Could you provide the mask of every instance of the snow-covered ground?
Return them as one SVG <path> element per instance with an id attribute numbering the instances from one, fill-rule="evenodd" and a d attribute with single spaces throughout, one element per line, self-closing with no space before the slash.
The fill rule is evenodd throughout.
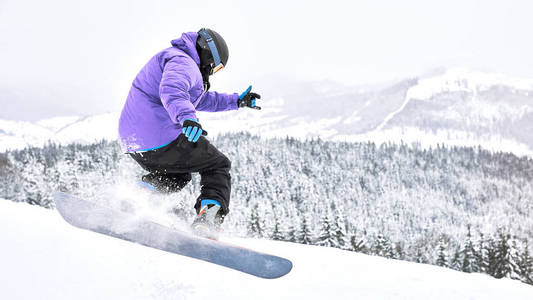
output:
<path id="1" fill-rule="evenodd" d="M 467 274 L 433 266 L 386 259 L 336 249 L 254 239 L 226 239 L 231 242 L 291 259 L 294 264 L 293 271 L 282 278 L 271 280 L 261 279 L 219 266 L 157 250 L 72 227 L 65 222 L 57 212 L 26 204 L 0 200 L 0 299 L 220 299 L 433 299 L 533 299 L 533 286 L 507 279 L 498 280 L 482 274 Z"/>

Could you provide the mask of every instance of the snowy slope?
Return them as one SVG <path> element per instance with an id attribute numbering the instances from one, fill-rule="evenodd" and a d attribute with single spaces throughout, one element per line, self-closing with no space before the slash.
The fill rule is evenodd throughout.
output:
<path id="1" fill-rule="evenodd" d="M 17 121 L 0 120 L 0 151 L 3 151 L 7 149 L 17 149 L 25 147 L 28 145 L 42 145 L 46 139 L 52 135 L 52 132 L 48 129 L 38 125 L 29 122 Z"/>
<path id="2" fill-rule="evenodd" d="M 218 299 L 454 299 L 533 299 L 533 286 L 506 279 L 497 280 L 485 275 L 462 273 L 438 267 L 374 257 L 336 249 L 262 240 L 240 239 L 228 239 L 232 242 L 288 258 L 295 264 L 292 272 L 279 279 L 270 280 L 260 279 L 235 271 L 200 261 L 171 254 L 72 227 L 62 220 L 57 212 L 25 204 L 0 200 L 0 280 L 2 284 L 0 298 L 5 299 Z"/>
<path id="3" fill-rule="evenodd" d="M 278 137 L 317 138 L 345 141 L 416 142 L 424 146 L 434 146 L 439 143 L 454 145 L 481 146 L 488 149 L 533 155 L 533 79 L 511 77 L 495 73 L 485 73 L 456 68 L 447 70 L 440 70 L 430 75 L 386 85 L 367 88 L 346 87 L 330 82 L 302 82 L 284 78 L 271 78 L 256 90 L 264 95 L 260 103 L 264 110 L 259 111 L 244 109 L 237 111 L 217 113 L 198 113 L 200 120 L 212 137 L 225 132 L 247 131 L 266 137 Z M 59 142 L 88 142 L 104 138 L 117 139 L 118 112 L 88 117 L 72 118 L 58 118 L 42 120 L 35 124 L 7 121 L 0 121 L 0 151 L 10 148 L 19 148 L 26 144 L 41 144 L 50 139 Z"/>
<path id="4" fill-rule="evenodd" d="M 61 143 L 80 142 L 80 143 L 96 141 L 102 139 L 113 140 L 117 139 L 118 133 L 118 125 L 119 113 L 105 113 L 107 114 L 83 117 L 76 122 L 71 123 L 63 127 L 59 130 L 55 132 L 53 139 Z"/>
<path id="5" fill-rule="evenodd" d="M 73 124 L 82 120 L 83 120 L 83 117 L 75 116 L 64 116 L 60 117 L 56 117 L 45 119 L 40 120 L 34 123 L 49 130 L 54 133 L 58 132 L 72 124 Z"/>
<path id="6" fill-rule="evenodd" d="M 100 115 L 82 117 L 76 116 L 59 117 L 44 119 L 34 123 L 22 121 L 18 121 L 0 120 L 0 151 L 4 151 L 10 149 L 18 149 L 30 146 L 41 146 L 49 141 L 66 144 L 75 142 L 82 143 L 89 143 L 103 139 L 114 140 L 118 137 L 118 113 L 108 113 Z"/>

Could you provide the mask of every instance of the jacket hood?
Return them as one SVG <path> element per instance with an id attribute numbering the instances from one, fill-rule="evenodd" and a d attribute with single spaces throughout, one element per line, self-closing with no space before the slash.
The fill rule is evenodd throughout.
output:
<path id="1" fill-rule="evenodd" d="M 200 58 L 197 52 L 196 47 L 196 42 L 198 37 L 198 33 L 196 32 L 188 32 L 182 34 L 181 38 L 175 39 L 171 41 L 171 45 L 183 51 L 187 54 L 195 61 L 198 66 L 200 66 Z"/>

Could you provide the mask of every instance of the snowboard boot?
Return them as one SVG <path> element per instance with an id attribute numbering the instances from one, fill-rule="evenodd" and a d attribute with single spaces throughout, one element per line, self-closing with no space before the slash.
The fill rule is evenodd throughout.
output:
<path id="1" fill-rule="evenodd" d="M 193 233 L 196 235 L 214 240 L 217 240 L 219 235 L 221 231 L 221 225 L 223 221 L 224 217 L 220 204 L 218 201 L 210 199 L 205 199 L 201 201 L 200 210 L 198 214 L 191 225 Z"/>

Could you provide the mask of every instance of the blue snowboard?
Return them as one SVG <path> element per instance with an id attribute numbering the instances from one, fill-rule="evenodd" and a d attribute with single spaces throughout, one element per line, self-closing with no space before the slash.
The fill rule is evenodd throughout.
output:
<path id="1" fill-rule="evenodd" d="M 194 236 L 188 233 L 180 231 L 146 220 L 140 220 L 134 215 L 99 205 L 73 196 L 68 194 L 59 192 L 54 196 L 56 208 L 64 219 L 73 226 L 144 245 L 150 247 L 193 258 L 198 259 L 226 267 L 259 277 L 269 279 L 278 278 L 285 275 L 292 270 L 292 262 L 284 258 L 262 253 L 225 243 Z"/>

